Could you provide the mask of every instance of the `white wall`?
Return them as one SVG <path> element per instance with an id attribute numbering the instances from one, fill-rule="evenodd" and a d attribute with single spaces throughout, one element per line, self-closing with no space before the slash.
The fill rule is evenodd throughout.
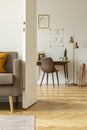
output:
<path id="1" fill-rule="evenodd" d="M 19 52 L 20 57 L 22 57 L 22 53 L 23 39 L 22 40 L 23 36 L 23 29 L 24 13 L 24 0 L 0 0 L 0 51 L 15 51 Z"/>
<path id="2" fill-rule="evenodd" d="M 87 52 L 86 54 L 87 48 L 87 15 L 86 16 L 87 8 L 87 0 L 37 0 L 37 15 L 40 14 L 49 14 L 50 16 L 50 28 L 64 28 L 64 33 L 67 38 L 67 41 L 69 41 L 69 37 L 74 34 L 75 38 L 75 41 L 77 41 L 79 45 L 79 49 L 77 49 L 74 51 L 75 57 L 74 62 L 75 60 L 75 76 L 76 78 L 76 73 L 77 69 L 82 62 L 83 64 L 83 62 L 87 64 Z M 48 55 L 50 56 L 51 55 L 54 59 L 59 57 L 63 55 L 60 52 L 60 54 L 58 53 L 61 48 L 49 48 L 49 29 L 38 29 L 37 27 L 37 50 L 42 51 L 43 51 Z M 69 69 L 69 72 L 72 73 L 71 69 Z"/>

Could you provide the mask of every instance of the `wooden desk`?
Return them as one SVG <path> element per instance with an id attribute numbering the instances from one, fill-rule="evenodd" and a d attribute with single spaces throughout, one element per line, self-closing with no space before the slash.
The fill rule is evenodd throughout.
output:
<path id="1" fill-rule="evenodd" d="M 67 79 L 68 82 L 69 81 L 68 78 L 68 63 L 71 61 L 54 61 L 54 65 L 56 65 L 63 66 L 64 70 L 65 80 L 65 84 Z M 41 65 L 41 61 L 37 61 L 37 66 L 40 66 Z"/>

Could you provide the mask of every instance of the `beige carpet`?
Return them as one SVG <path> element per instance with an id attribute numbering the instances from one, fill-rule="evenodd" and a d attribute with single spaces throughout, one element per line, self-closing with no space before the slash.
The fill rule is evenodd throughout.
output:
<path id="1" fill-rule="evenodd" d="M 22 116 L 0 116 L 0 130 L 35 130 L 35 116 L 24 116 L 20 115 Z"/>

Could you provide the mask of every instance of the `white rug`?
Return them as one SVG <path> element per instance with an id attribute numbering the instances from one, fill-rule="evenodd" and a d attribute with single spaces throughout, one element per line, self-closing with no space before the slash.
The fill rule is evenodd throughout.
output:
<path id="1" fill-rule="evenodd" d="M 24 116 L 20 115 L 22 116 L 0 116 L 0 130 L 35 130 L 35 116 Z"/>

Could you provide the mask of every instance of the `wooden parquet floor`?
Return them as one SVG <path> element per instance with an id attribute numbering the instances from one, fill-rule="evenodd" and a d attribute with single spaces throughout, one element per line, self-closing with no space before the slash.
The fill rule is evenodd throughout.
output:
<path id="1" fill-rule="evenodd" d="M 71 86 L 67 86 L 61 85 L 58 87 L 56 86 L 54 87 L 50 85 L 48 87 L 44 86 L 41 87 L 41 89 L 38 85 L 37 90 L 38 101 L 28 109 L 26 110 L 21 110 L 21 107 L 17 108 L 14 114 L 15 115 L 35 115 L 36 117 L 36 130 L 87 130 L 87 87 Z M 4 108 L 4 105 L 3 108 L 0 106 L 0 114 L 11 114 L 9 111 L 9 109 Z"/>

